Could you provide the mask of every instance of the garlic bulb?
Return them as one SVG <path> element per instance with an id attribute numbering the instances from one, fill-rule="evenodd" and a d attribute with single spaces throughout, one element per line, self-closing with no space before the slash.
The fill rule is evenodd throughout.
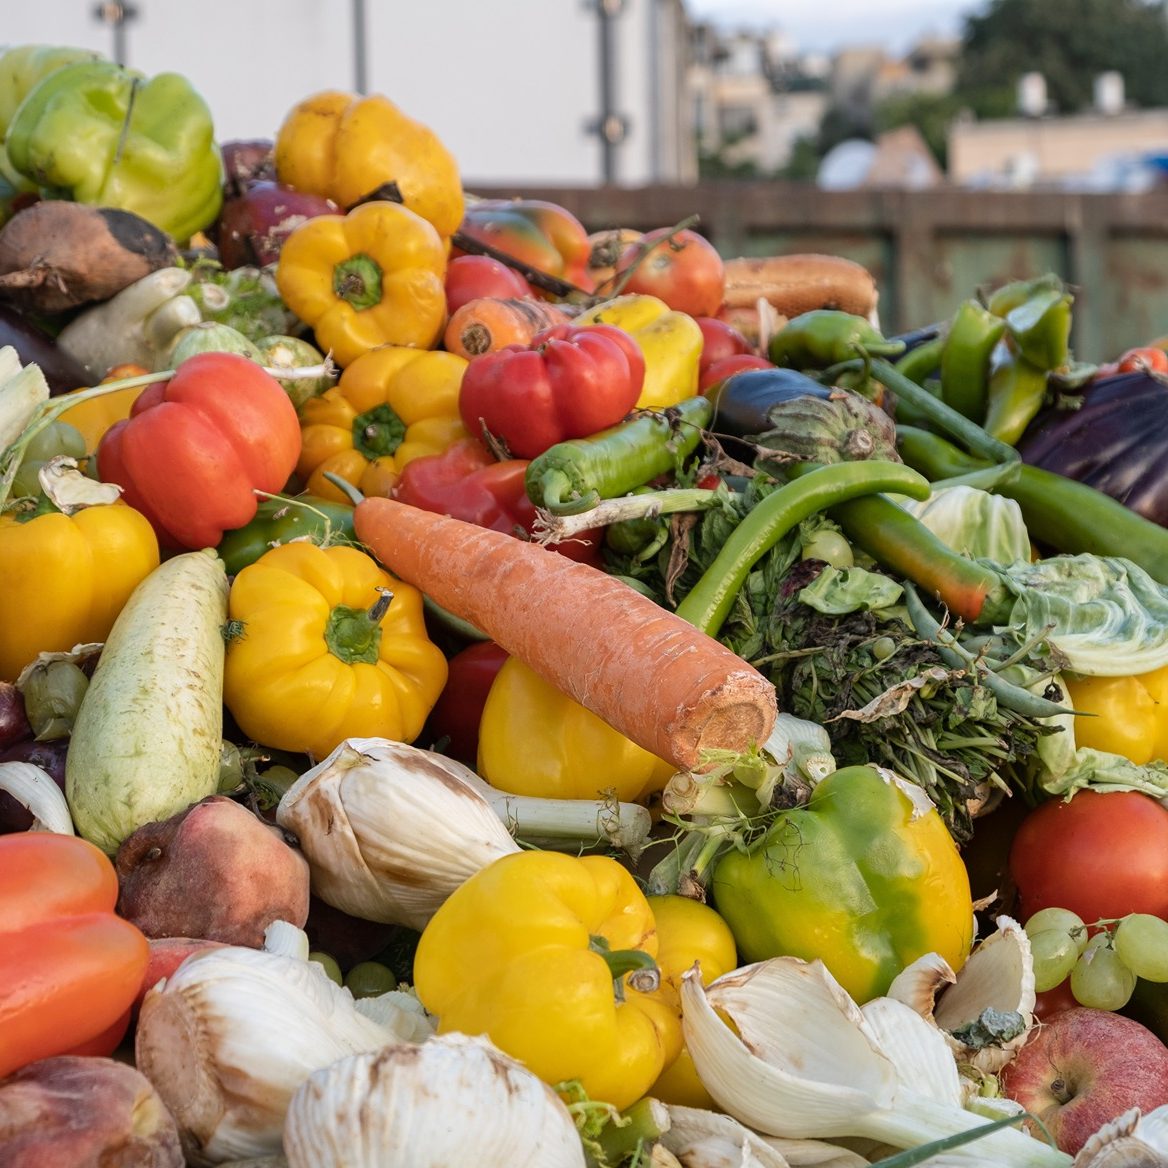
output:
<path id="1" fill-rule="evenodd" d="M 498 857 L 520 850 L 501 819 L 465 777 L 466 768 L 442 755 L 383 739 L 349 739 L 297 780 L 282 798 L 277 810 L 278 824 L 296 833 L 310 866 L 312 891 L 325 902 L 352 915 L 371 921 L 401 924 L 420 930 L 446 898 L 466 879 Z"/>
<path id="2" fill-rule="evenodd" d="M 820 962 L 778 957 L 733 971 L 703 988 L 696 968 L 684 974 L 681 993 L 686 1043 L 703 1084 L 724 1111 L 761 1133 L 794 1139 L 860 1137 L 901 1148 L 911 1148 L 985 1125 L 985 1120 L 962 1108 L 963 1093 L 956 1064 L 941 1031 L 902 1002 L 883 997 L 858 1007 Z M 946 1164 L 1010 1164 L 1012 1168 L 1066 1168 L 1071 1158 L 1018 1130 L 1000 1129 L 946 1153 Z"/>
<path id="3" fill-rule="evenodd" d="M 392 1044 L 374 1052 L 346 1057 L 311 1075 L 295 1093 L 287 1113 L 283 1145 L 290 1168 L 446 1168 L 452 1165 L 473 1164 L 478 1168 L 585 1168 L 583 1145 L 570 1112 L 551 1088 L 484 1038 L 452 1033 L 434 1038 L 421 1045 Z"/>
<path id="4" fill-rule="evenodd" d="M 669 1127 L 662 1133 L 661 1141 L 685 1168 L 866 1168 L 868 1161 L 857 1153 L 819 1140 L 793 1140 L 761 1135 L 744 1126 L 731 1116 L 698 1108 L 669 1105 Z"/>
<path id="5" fill-rule="evenodd" d="M 1134 1107 L 1103 1127 L 1089 1138 L 1075 1158 L 1073 1168 L 1163 1168 L 1168 1162 L 1168 1104 L 1143 1115 Z"/>
<path id="6" fill-rule="evenodd" d="M 189 1164 L 202 1166 L 279 1152 L 286 1108 L 295 1091 L 313 1072 L 345 1056 L 382 1047 L 388 1042 L 420 1040 L 433 1031 L 421 1011 L 393 1010 L 377 1021 L 358 1009 L 350 993 L 330 980 L 320 965 L 272 952 L 229 946 L 190 956 L 171 977 L 148 991 L 142 1006 L 135 1039 L 137 1067 L 150 1079 L 176 1120 Z"/>

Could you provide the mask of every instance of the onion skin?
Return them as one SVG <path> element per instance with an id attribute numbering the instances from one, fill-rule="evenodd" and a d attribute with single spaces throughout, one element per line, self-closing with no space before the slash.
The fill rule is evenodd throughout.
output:
<path id="1" fill-rule="evenodd" d="M 26 762 L 39 767 L 51 776 L 64 793 L 65 785 L 65 761 L 68 742 L 64 739 L 47 742 L 37 742 L 30 737 L 8 747 L 0 755 L 0 762 Z M 0 791 L 0 834 L 28 831 L 32 826 L 33 818 L 30 812 L 5 791 Z"/>
<path id="2" fill-rule="evenodd" d="M 16 743 L 32 737 L 33 733 L 26 714 L 23 696 L 13 683 L 0 680 L 0 750 L 4 750 Z"/>
<path id="3" fill-rule="evenodd" d="M 1168 452 L 1168 382 L 1140 371 L 1095 380 L 1082 393 L 1078 410 L 1048 410 L 1033 422 L 1017 445 L 1024 462 L 1096 488 L 1160 526 L 1168 526 L 1168 478 L 1162 471 Z"/>
<path id="4" fill-rule="evenodd" d="M 282 245 L 292 230 L 308 219 L 324 214 L 340 214 L 338 206 L 326 198 L 290 189 L 269 181 L 253 182 L 243 192 L 225 202 L 218 223 L 218 243 L 220 262 L 228 269 L 251 265 L 265 267 L 277 261 Z"/>

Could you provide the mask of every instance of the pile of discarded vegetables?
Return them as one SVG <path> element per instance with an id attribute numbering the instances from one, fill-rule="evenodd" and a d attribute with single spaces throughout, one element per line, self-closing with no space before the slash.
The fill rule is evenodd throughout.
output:
<path id="1" fill-rule="evenodd" d="M 0 1165 L 506 1166 L 1067 1165 L 1166 1163 L 1168 1137 L 1168 477 L 1164 476 L 1167 354 L 1158 342 L 1094 367 L 1072 356 L 1073 289 L 1040 273 L 973 290 L 951 318 L 897 338 L 881 335 L 872 275 L 836 256 L 724 259 L 693 223 L 593 233 L 554 202 L 474 199 L 440 140 L 382 95 L 314 94 L 291 110 L 272 141 L 217 144 L 206 104 L 180 75 L 146 78 L 82 50 L 23 45 L 0 54 L 0 301 Z"/>

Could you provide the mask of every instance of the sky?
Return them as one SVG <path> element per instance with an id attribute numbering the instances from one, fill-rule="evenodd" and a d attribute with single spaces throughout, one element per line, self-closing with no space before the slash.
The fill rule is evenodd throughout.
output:
<path id="1" fill-rule="evenodd" d="M 830 52 L 845 46 L 879 45 L 893 52 L 903 52 L 925 34 L 960 35 L 963 16 L 984 10 L 989 0 L 832 0 L 825 4 L 823 0 L 685 0 L 687 10 L 693 19 L 709 20 L 723 26 L 757 28 L 777 27 L 792 38 L 800 50 Z"/>

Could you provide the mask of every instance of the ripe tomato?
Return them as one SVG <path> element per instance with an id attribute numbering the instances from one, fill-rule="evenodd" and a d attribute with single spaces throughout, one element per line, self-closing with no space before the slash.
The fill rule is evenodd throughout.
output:
<path id="1" fill-rule="evenodd" d="M 703 333 L 703 346 L 699 361 L 699 369 L 702 373 L 713 363 L 727 357 L 755 353 L 754 348 L 744 335 L 732 325 L 715 317 L 699 317 L 695 319 Z"/>
<path id="2" fill-rule="evenodd" d="M 700 374 L 698 391 L 705 394 L 706 390 L 734 374 L 744 370 L 771 369 L 776 368 L 772 362 L 755 354 L 743 353 L 722 358 L 709 366 Z"/>
<path id="3" fill-rule="evenodd" d="M 449 262 L 445 279 L 445 288 L 448 314 L 452 314 L 460 307 L 471 300 L 484 297 L 511 298 L 528 298 L 532 296 L 532 291 L 526 280 L 513 269 L 491 257 L 483 255 L 461 255 Z"/>
<path id="4" fill-rule="evenodd" d="M 724 266 L 720 254 L 705 238 L 688 228 L 674 233 L 667 227 L 647 233 L 641 240 L 628 245 L 615 266 L 618 278 L 633 268 L 622 290 L 630 294 L 644 294 L 656 296 L 675 310 L 694 316 L 714 316 L 721 306 L 724 286 Z"/>
<path id="5" fill-rule="evenodd" d="M 1122 373 L 1135 372 L 1158 373 L 1168 373 L 1168 352 L 1156 346 L 1146 346 L 1129 349 L 1121 355 L 1117 363 L 1117 372 Z"/>
<path id="6" fill-rule="evenodd" d="M 1063 907 L 1076 913 L 1088 924 L 1136 913 L 1148 913 L 1168 919 L 1168 810 L 1150 796 L 1137 792 L 1080 790 L 1067 803 L 1054 797 L 1031 811 L 1017 830 L 1010 853 L 1010 869 L 1020 897 L 1018 917 L 1023 922 L 1044 907 Z"/>

